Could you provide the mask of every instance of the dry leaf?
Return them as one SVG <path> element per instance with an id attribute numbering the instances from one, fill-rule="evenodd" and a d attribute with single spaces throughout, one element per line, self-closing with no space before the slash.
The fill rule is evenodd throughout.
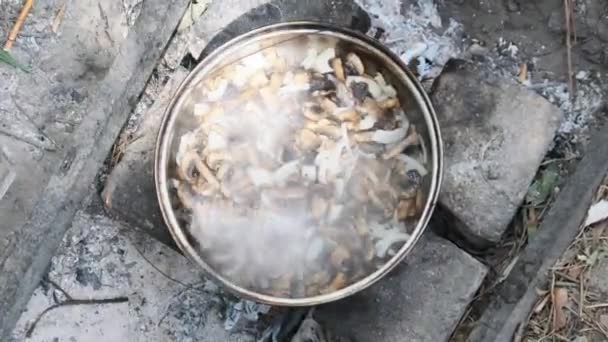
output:
<path id="1" fill-rule="evenodd" d="M 576 338 L 572 341 L 575 342 L 588 342 L 588 340 L 586 336 L 580 336 Z"/>
<path id="2" fill-rule="evenodd" d="M 568 277 L 572 278 L 573 279 L 578 279 L 583 271 L 583 266 L 574 266 L 570 268 L 569 268 L 567 272 Z"/>
<path id="3" fill-rule="evenodd" d="M 587 218 L 584 225 L 586 227 L 598 222 L 608 219 L 608 200 L 603 200 L 596 203 L 591 206 L 588 212 Z"/>
<path id="4" fill-rule="evenodd" d="M 528 72 L 527 64 L 525 63 L 520 64 L 519 73 L 518 77 L 521 84 L 522 83 L 526 82 L 527 78 Z"/>
<path id="5" fill-rule="evenodd" d="M 608 314 L 601 314 L 599 318 L 600 323 L 605 327 L 608 328 Z"/>
<path id="6" fill-rule="evenodd" d="M 554 312 L 553 317 L 553 330 L 557 331 L 565 327 L 567 323 L 567 317 L 564 308 L 567 304 L 568 300 L 568 293 L 567 289 L 563 288 L 556 288 L 553 293 L 553 308 Z"/>

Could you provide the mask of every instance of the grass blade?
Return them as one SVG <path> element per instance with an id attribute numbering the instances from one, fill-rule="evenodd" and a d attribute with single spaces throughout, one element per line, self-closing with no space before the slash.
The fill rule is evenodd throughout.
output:
<path id="1" fill-rule="evenodd" d="M 30 73 L 30 69 L 27 67 L 19 63 L 8 51 L 1 49 L 0 50 L 0 62 L 3 62 L 15 68 L 17 68 L 27 73 Z"/>

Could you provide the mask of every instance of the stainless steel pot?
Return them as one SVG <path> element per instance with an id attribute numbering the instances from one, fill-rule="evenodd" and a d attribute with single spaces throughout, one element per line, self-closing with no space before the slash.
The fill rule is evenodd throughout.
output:
<path id="1" fill-rule="evenodd" d="M 416 78 L 396 56 L 378 42 L 361 34 L 348 30 L 323 24 L 308 22 L 291 22 L 260 28 L 232 40 L 212 53 L 196 67 L 181 85 L 166 111 L 160 129 L 156 148 L 155 169 L 155 182 L 157 195 L 164 220 L 175 241 L 184 254 L 200 266 L 213 278 L 235 294 L 259 302 L 281 306 L 303 306 L 316 305 L 333 301 L 352 295 L 366 288 L 382 278 L 406 257 L 425 230 L 437 201 L 442 175 L 442 144 L 437 119 L 429 99 Z M 255 52 L 252 47 L 270 42 L 285 41 L 311 35 L 324 39 L 334 40 L 337 45 L 344 45 L 355 51 L 366 60 L 370 60 L 379 66 L 386 79 L 397 88 L 399 98 L 412 123 L 416 125 L 428 157 L 427 164 L 429 173 L 424 182 L 425 206 L 411 237 L 387 263 L 373 273 L 355 283 L 334 292 L 306 298 L 288 298 L 276 297 L 251 291 L 232 282 L 208 265 L 194 247 L 192 238 L 184 227 L 178 220 L 174 211 L 168 183 L 168 171 L 173 163 L 176 146 L 175 142 L 188 124 L 182 114 L 192 110 L 193 102 L 192 89 L 205 77 L 248 54 Z"/>

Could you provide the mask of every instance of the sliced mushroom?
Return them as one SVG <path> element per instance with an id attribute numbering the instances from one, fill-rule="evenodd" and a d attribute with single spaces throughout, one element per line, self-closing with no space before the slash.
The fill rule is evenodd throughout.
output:
<path id="1" fill-rule="evenodd" d="M 406 172 L 414 171 L 417 172 L 420 177 L 422 177 L 426 176 L 428 172 L 421 162 L 414 158 L 405 154 L 400 154 L 396 156 L 396 158 L 399 162 L 403 163 L 405 167 L 402 169 Z"/>
<path id="2" fill-rule="evenodd" d="M 415 209 L 416 207 L 414 215 L 417 215 L 423 211 L 424 207 L 424 196 L 422 191 L 423 190 L 419 188 L 416 195 L 415 204 L 416 202 Z"/>
<path id="3" fill-rule="evenodd" d="M 331 48 L 327 48 L 319 53 L 314 49 L 309 49 L 308 54 L 305 60 L 301 64 L 304 68 L 316 71 L 320 73 L 328 73 L 333 71 L 330 66 L 330 62 L 335 56 L 335 49 Z"/>
<path id="4" fill-rule="evenodd" d="M 336 57 L 331 62 L 332 67 L 338 80 L 342 81 L 343 82 L 345 81 L 346 77 L 344 69 L 342 62 L 342 58 Z"/>
<path id="5" fill-rule="evenodd" d="M 312 92 L 322 92 L 318 94 L 329 94 L 329 92 L 336 90 L 336 86 L 326 75 L 320 74 L 314 74 L 310 81 L 310 85 L 309 90 Z"/>
<path id="6" fill-rule="evenodd" d="M 207 182 L 214 186 L 219 188 L 219 183 L 211 171 L 203 161 L 202 161 L 200 156 L 194 151 L 190 151 L 184 155 L 183 159 L 180 161 L 178 170 L 181 178 L 185 180 L 192 183 L 198 182 L 196 179 L 195 171 L 199 173 L 203 178 Z"/>
<path id="7" fill-rule="evenodd" d="M 325 116 L 312 110 L 311 108 L 304 108 L 304 110 L 302 112 L 303 116 L 307 119 L 312 121 L 317 122 L 324 118 Z"/>
<path id="8" fill-rule="evenodd" d="M 346 58 L 346 62 L 348 66 L 350 66 L 355 70 L 358 75 L 362 75 L 365 73 L 365 69 L 364 65 L 362 61 L 357 54 L 356 54 L 352 52 L 347 54 Z"/>
<path id="9" fill-rule="evenodd" d="M 354 95 L 350 88 L 346 86 L 347 85 L 341 82 L 336 83 L 336 98 L 341 106 L 350 108 L 354 107 L 357 103 L 357 99 Z"/>
<path id="10" fill-rule="evenodd" d="M 175 180 L 174 185 L 176 189 L 177 196 L 179 200 L 183 207 L 188 208 L 193 208 L 194 202 L 192 188 L 188 183 Z"/>
<path id="11" fill-rule="evenodd" d="M 336 103 L 329 99 L 325 97 L 320 101 L 320 106 L 324 112 L 328 113 L 329 114 L 333 114 L 337 109 L 338 111 L 338 106 Z"/>
<path id="12" fill-rule="evenodd" d="M 250 87 L 255 88 L 263 87 L 269 83 L 269 80 L 264 71 L 257 71 L 252 77 L 249 82 Z"/>
<path id="13" fill-rule="evenodd" d="M 265 57 L 272 66 L 272 69 L 275 71 L 282 72 L 286 71 L 288 67 L 287 62 L 284 58 L 280 56 L 276 50 L 276 49 L 269 48 L 264 50 L 265 51 L 264 55 Z"/>
<path id="14" fill-rule="evenodd" d="M 282 73 L 278 72 L 274 72 L 271 76 L 269 85 L 270 89 L 271 89 L 276 92 L 281 86 L 284 78 L 284 76 Z"/>
<path id="15" fill-rule="evenodd" d="M 333 115 L 341 121 L 356 121 L 360 120 L 360 115 L 355 109 L 349 108 L 345 108 L 347 109 L 339 109 L 334 112 Z"/>
<path id="16" fill-rule="evenodd" d="M 403 221 L 413 216 L 415 216 L 416 210 L 416 202 L 415 198 L 411 198 L 409 199 L 401 199 L 398 204 L 396 211 L 397 211 L 397 216 L 400 221 Z"/>
<path id="17" fill-rule="evenodd" d="M 347 278 L 345 274 L 341 272 L 339 272 L 332 281 L 329 285 L 329 288 L 334 291 L 344 288 L 347 284 Z"/>
<path id="18" fill-rule="evenodd" d="M 328 208 L 328 203 L 326 200 L 319 196 L 314 196 L 311 202 L 311 211 L 312 215 L 315 219 L 320 220 L 325 214 Z"/>
<path id="19" fill-rule="evenodd" d="M 231 160 L 231 156 L 227 155 L 225 151 L 221 150 L 219 150 L 208 153 L 205 158 L 207 163 L 212 170 L 218 170 L 220 166 L 220 164 L 224 161 Z"/>
<path id="20" fill-rule="evenodd" d="M 315 182 L 317 178 L 317 171 L 316 166 L 312 165 L 304 165 L 301 170 L 301 174 L 303 178 L 308 180 L 312 182 Z"/>
<path id="21" fill-rule="evenodd" d="M 293 83 L 297 85 L 310 85 L 310 82 L 311 78 L 310 73 L 309 73 L 305 71 L 301 71 L 296 73 L 295 73 L 293 77 Z"/>
<path id="22" fill-rule="evenodd" d="M 373 128 L 377 121 L 377 119 L 372 115 L 365 115 L 362 120 L 360 120 L 358 125 L 357 128 L 359 130 L 368 130 L 372 128 Z"/>
<path id="23" fill-rule="evenodd" d="M 350 83 L 350 88 L 354 97 L 355 98 L 361 102 L 362 102 L 366 99 L 365 98 L 371 95 L 368 83 L 364 82 L 357 82 L 355 81 Z"/>
<path id="24" fill-rule="evenodd" d="M 385 160 L 393 158 L 399 155 L 402 151 L 411 146 L 419 145 L 419 139 L 418 135 L 414 129 L 405 139 L 391 147 L 381 156 Z"/>
<path id="25" fill-rule="evenodd" d="M 407 131 L 402 128 L 396 128 L 398 129 L 388 131 L 386 130 L 379 130 L 367 132 L 360 132 L 355 134 L 355 140 L 358 142 L 371 142 L 388 145 L 396 143 L 406 137 Z"/>
<path id="26" fill-rule="evenodd" d="M 260 95 L 262 98 L 266 107 L 271 108 L 278 108 L 281 102 L 277 92 L 272 86 L 268 86 L 260 89 Z"/>
<path id="27" fill-rule="evenodd" d="M 320 146 L 323 140 L 316 134 L 312 131 L 308 129 L 302 129 L 296 138 L 296 143 L 299 148 L 303 150 L 308 151 L 316 149 Z"/>
<path id="28" fill-rule="evenodd" d="M 398 98 L 394 97 L 390 97 L 392 98 L 388 98 L 377 103 L 383 109 L 390 109 L 395 108 L 400 106 L 400 104 Z"/>
<path id="29" fill-rule="evenodd" d="M 363 103 L 363 104 L 359 106 L 358 105 L 356 109 L 362 113 L 372 117 L 373 119 L 378 120 L 384 117 L 385 116 L 384 112 L 380 106 L 379 106 L 378 102 L 370 98 L 366 98 Z"/>
<path id="30" fill-rule="evenodd" d="M 341 137 L 342 133 L 341 128 L 334 125 L 334 123 L 326 119 L 322 119 L 317 123 L 311 122 L 306 125 L 306 128 L 316 133 L 330 137 L 335 139 Z"/>
<path id="31" fill-rule="evenodd" d="M 207 115 L 211 109 L 211 105 L 210 104 L 206 102 L 201 102 L 203 103 L 198 103 L 194 104 L 194 108 L 193 113 L 195 117 L 199 117 L 201 118 Z"/>
<path id="32" fill-rule="evenodd" d="M 358 87 L 362 87 L 359 83 L 363 83 L 367 85 L 367 90 L 370 95 L 374 99 L 378 101 L 385 99 L 387 97 L 383 93 L 382 89 L 375 80 L 366 76 L 348 76 L 346 80 L 346 84 L 353 90 L 353 86 Z M 354 85 L 358 83 L 360 85 Z"/>

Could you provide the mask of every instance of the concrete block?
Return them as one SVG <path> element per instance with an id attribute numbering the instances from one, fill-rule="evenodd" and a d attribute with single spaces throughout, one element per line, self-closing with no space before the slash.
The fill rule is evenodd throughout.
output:
<path id="1" fill-rule="evenodd" d="M 453 60 L 446 65 L 443 72 L 433 85 L 431 97 L 439 120 L 445 148 L 445 175 L 440 202 L 457 223 L 456 228 L 477 247 L 487 247 L 499 241 L 524 197 L 543 158 L 550 146 L 563 115 L 561 111 L 539 95 L 509 79 L 498 76 L 476 64 Z"/>
<path id="2" fill-rule="evenodd" d="M 340 336 L 348 337 L 356 341 L 401 342 L 405 341 L 430 342 L 448 341 L 453 331 L 479 287 L 487 271 L 485 266 L 449 242 L 427 232 L 421 239 L 413 252 L 394 270 L 386 277 L 365 291 L 344 300 L 322 306 L 316 309 L 314 317 L 319 323 Z"/>
<path id="3" fill-rule="evenodd" d="M 178 68 L 156 98 L 154 103 L 147 111 L 134 138 L 125 151 L 120 161 L 112 170 L 106 181 L 102 194 L 103 203 L 110 215 L 135 227 L 144 231 L 168 245 L 175 247 L 169 233 L 164 224 L 156 196 L 153 173 L 154 157 L 154 147 L 161 120 L 171 98 L 189 72 L 183 68 Z"/>

